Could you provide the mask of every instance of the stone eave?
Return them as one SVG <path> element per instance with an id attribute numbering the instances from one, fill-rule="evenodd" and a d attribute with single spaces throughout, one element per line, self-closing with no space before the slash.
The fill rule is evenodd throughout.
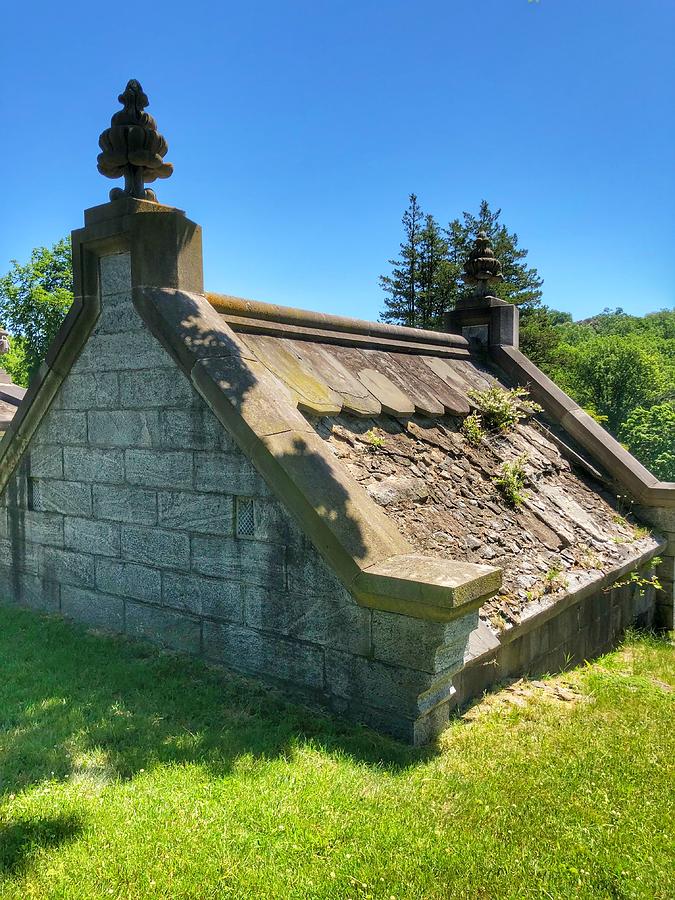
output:
<path id="1" fill-rule="evenodd" d="M 651 562 L 667 549 L 668 541 L 660 536 L 654 534 L 640 541 L 641 550 L 611 570 L 588 577 L 588 572 L 583 575 L 576 574 L 577 584 L 563 593 L 550 594 L 531 604 L 520 622 L 506 627 L 497 634 L 482 620 L 472 634 L 468 643 L 464 658 L 464 667 L 488 664 L 494 657 L 499 649 L 538 629 L 550 619 L 555 617 L 568 608 L 582 602 L 595 594 L 609 590 L 619 581 L 630 573 L 648 568 Z"/>

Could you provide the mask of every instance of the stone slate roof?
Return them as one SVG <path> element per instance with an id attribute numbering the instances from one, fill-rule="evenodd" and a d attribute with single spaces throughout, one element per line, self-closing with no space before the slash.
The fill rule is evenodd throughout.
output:
<path id="1" fill-rule="evenodd" d="M 415 412 L 426 415 L 465 414 L 469 412 L 466 389 L 487 384 L 469 360 L 468 343 L 459 335 L 422 331 L 314 313 L 213 294 L 207 298 L 236 333 L 245 335 L 245 343 L 262 363 L 288 386 L 299 409 L 310 414 L 336 414 L 343 411 L 356 416 L 374 416 L 384 413 L 396 416 L 409 416 Z"/>
<path id="2" fill-rule="evenodd" d="M 460 425 L 471 408 L 469 393 L 504 377 L 471 352 L 465 337 L 366 322 L 202 292 L 200 267 L 192 268 L 191 257 L 202 259 L 195 226 L 171 211 L 170 232 L 180 250 L 166 256 L 166 271 L 144 271 L 168 237 L 158 206 L 151 215 L 130 217 L 143 247 L 137 255 L 132 300 L 145 325 L 179 366 L 359 604 L 436 622 L 449 622 L 461 611 L 480 608 L 495 628 L 517 622 L 532 608 L 586 578 L 598 588 L 653 556 L 661 543 L 648 537 L 637 539 L 634 530 L 620 519 L 596 469 L 541 426 L 519 427 L 510 437 L 471 449 L 460 435 Z M 101 309 L 94 287 L 83 284 L 50 352 L 42 378 L 36 380 L 0 446 L 0 489 L 13 471 L 57 388 L 86 343 Z M 492 480 L 500 463 L 515 456 L 521 446 L 528 446 L 529 499 L 517 515 L 498 498 Z M 565 418 L 602 448 L 613 441 L 553 386 L 544 386 L 557 404 L 570 406 Z M 670 496 L 670 485 L 661 485 L 618 446 L 609 448 L 641 490 Z M 105 241 L 112 225 L 103 220 L 103 207 L 86 212 L 87 231 Z M 386 435 L 365 448 L 362 439 L 369 432 Z M 185 282 L 192 290 L 163 286 Z M 594 474 L 595 485 L 582 472 Z"/>
<path id="3" fill-rule="evenodd" d="M 462 421 L 474 406 L 468 392 L 495 384 L 511 387 L 483 358 L 470 353 L 466 340 L 457 335 L 419 331 L 313 313 L 210 293 L 207 299 L 262 364 L 286 385 L 294 402 L 350 475 L 361 484 L 415 549 L 425 556 L 498 566 L 504 571 L 501 592 L 482 606 L 481 615 L 496 630 L 514 625 L 546 604 L 598 580 L 658 546 L 656 540 L 630 523 L 617 506 L 617 497 L 595 468 L 562 442 L 544 421 L 533 419 L 507 433 L 488 436 L 475 447 L 461 433 Z M 526 453 L 526 498 L 520 508 L 510 507 L 493 484 L 501 465 Z"/>

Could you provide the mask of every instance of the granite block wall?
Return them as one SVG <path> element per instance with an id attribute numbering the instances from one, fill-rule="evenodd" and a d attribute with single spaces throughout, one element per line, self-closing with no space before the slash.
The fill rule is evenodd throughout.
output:
<path id="1" fill-rule="evenodd" d="M 472 620 L 446 626 L 359 607 L 275 498 L 271 490 L 159 343 L 149 333 L 131 303 L 130 255 L 121 254 L 101 259 L 101 315 L 92 335 L 59 390 L 0 500 L 0 596 L 2 600 L 69 617 L 95 628 L 125 633 L 285 685 L 302 695 L 317 698 L 339 712 L 413 740 L 423 741 L 438 719 L 447 716 L 450 688 L 447 676 L 461 661 Z"/>

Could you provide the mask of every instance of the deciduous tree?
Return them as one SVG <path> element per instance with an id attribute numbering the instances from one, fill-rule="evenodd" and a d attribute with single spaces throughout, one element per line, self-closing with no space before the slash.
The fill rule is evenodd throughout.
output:
<path id="1" fill-rule="evenodd" d="M 630 451 L 635 455 L 659 478 L 666 481 L 675 481 L 675 403 L 662 403 L 649 408 L 639 407 L 633 410 L 621 427 L 620 435 Z"/>
<path id="2" fill-rule="evenodd" d="M 17 384 L 28 384 L 44 359 L 48 348 L 60 326 L 73 300 L 73 286 L 70 239 L 64 238 L 50 248 L 40 247 L 33 249 L 28 263 L 22 265 L 13 259 L 9 272 L 0 279 L 0 321 L 10 333 L 11 351 L 3 358 L 2 363 Z"/>

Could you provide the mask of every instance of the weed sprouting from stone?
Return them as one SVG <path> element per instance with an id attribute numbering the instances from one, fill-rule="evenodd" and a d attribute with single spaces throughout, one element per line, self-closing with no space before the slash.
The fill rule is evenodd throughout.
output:
<path id="1" fill-rule="evenodd" d="M 378 430 L 373 428 L 366 432 L 365 437 L 369 445 L 375 448 L 380 447 L 384 445 L 385 441 L 384 437 L 378 433 Z"/>
<path id="2" fill-rule="evenodd" d="M 544 593 L 554 593 L 560 590 L 565 590 L 569 585 L 569 581 L 563 574 L 563 566 L 557 562 L 544 574 Z"/>
<path id="3" fill-rule="evenodd" d="M 631 572 L 625 579 L 617 581 L 603 590 L 607 593 L 615 589 L 627 586 L 633 586 L 637 588 L 640 596 L 644 596 L 647 589 L 662 590 L 662 586 L 660 581 L 654 570 L 660 565 L 662 561 L 660 557 L 654 557 L 650 562 L 651 576 L 647 577 L 636 571 Z"/>
<path id="4" fill-rule="evenodd" d="M 630 536 L 615 536 L 611 538 L 613 542 L 619 544 L 642 540 L 652 535 L 649 529 L 628 520 L 625 515 L 618 513 L 612 517 L 613 523 L 629 531 Z"/>
<path id="5" fill-rule="evenodd" d="M 474 412 L 466 417 L 461 428 L 462 432 L 469 443 L 475 446 L 479 444 L 483 438 L 484 433 L 481 416 L 478 412 Z"/>
<path id="6" fill-rule="evenodd" d="M 500 474 L 493 478 L 493 482 L 505 501 L 510 505 L 514 507 L 519 507 L 523 502 L 526 497 L 523 491 L 526 478 L 524 467 L 527 458 L 527 454 L 523 453 L 512 462 L 504 462 L 500 468 Z"/>

